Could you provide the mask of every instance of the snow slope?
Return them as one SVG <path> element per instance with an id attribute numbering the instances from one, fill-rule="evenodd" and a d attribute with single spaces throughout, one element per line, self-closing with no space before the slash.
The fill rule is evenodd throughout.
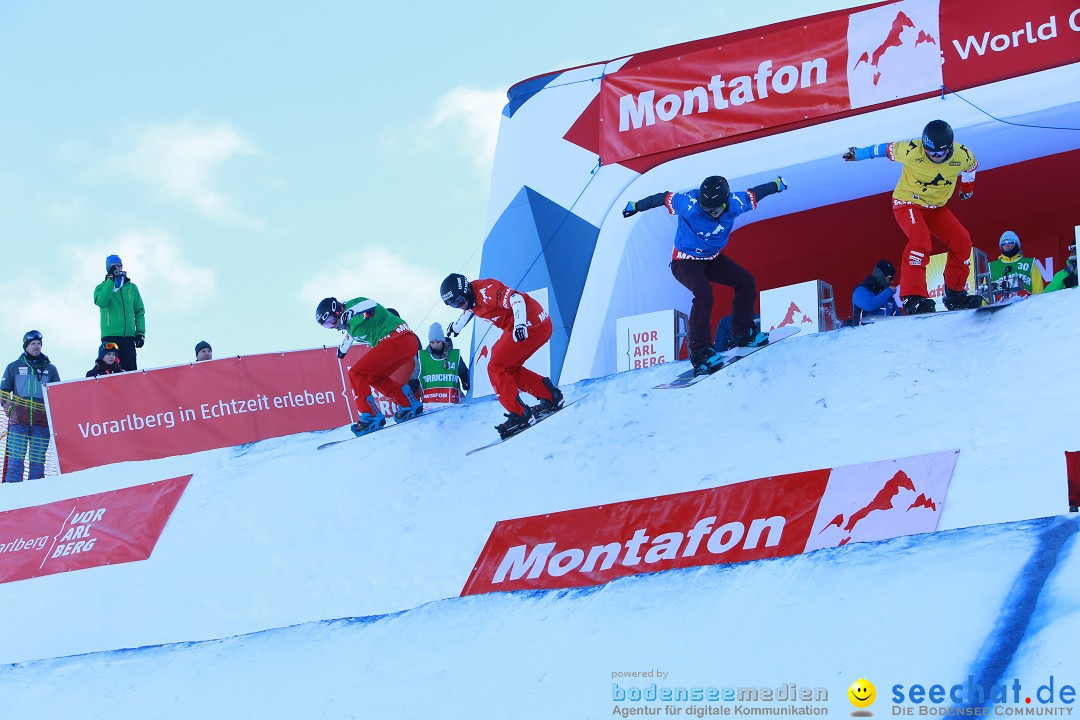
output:
<path id="1" fill-rule="evenodd" d="M 666 366 L 578 383 L 563 390 L 584 400 L 513 441 L 465 458 L 465 451 L 490 440 L 501 413 L 490 398 L 403 427 L 316 453 L 315 446 L 348 430 L 298 436 L 179 458 L 119 465 L 3 489 L 0 511 L 191 473 L 195 474 L 150 560 L 0 585 L 0 698 L 16 717 L 172 717 L 604 717 L 612 715 L 612 671 L 660 667 L 676 686 L 820 686 L 850 712 L 843 691 L 861 675 L 879 684 L 879 716 L 891 685 L 1009 676 L 1040 685 L 1055 672 L 1060 682 L 1080 683 L 1075 651 L 1080 634 L 1075 519 L 1053 519 L 982 528 L 976 526 L 1057 515 L 1066 509 L 1063 450 L 1078 450 L 1076 365 L 1079 293 L 1065 290 L 991 313 L 951 313 L 795 338 L 755 355 L 690 390 L 651 390 L 682 367 Z M 634 577 L 598 589 L 456 598 L 496 520 L 712 486 L 783 473 L 947 450 L 960 450 L 940 529 L 973 529 L 848 547 L 795 558 Z"/>

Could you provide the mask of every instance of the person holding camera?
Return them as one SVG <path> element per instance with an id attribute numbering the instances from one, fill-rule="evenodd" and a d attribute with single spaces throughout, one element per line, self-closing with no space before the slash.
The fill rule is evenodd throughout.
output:
<path id="1" fill-rule="evenodd" d="M 114 342 L 119 350 L 119 361 L 126 371 L 137 370 L 136 349 L 143 347 L 145 340 L 145 316 L 143 300 L 136 284 L 132 282 L 125 271 L 120 257 L 114 254 L 106 258 L 106 277 L 94 290 L 94 301 L 100 311 L 101 342 Z"/>

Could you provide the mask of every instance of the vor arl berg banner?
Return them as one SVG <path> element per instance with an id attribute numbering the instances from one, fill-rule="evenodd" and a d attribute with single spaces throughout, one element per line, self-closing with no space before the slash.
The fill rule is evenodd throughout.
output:
<path id="1" fill-rule="evenodd" d="M 871 541 L 936 530 L 958 451 L 947 452 L 764 478 L 721 487 L 497 522 L 461 595 L 499 591 L 577 587 L 602 584 L 622 576 L 678 568 L 787 556 L 852 542 Z"/>
<path id="2" fill-rule="evenodd" d="M 31 507 L 0 512 L 0 583 L 9 582 L 75 570 L 147 559 L 153 550 L 167 521 L 192 477 L 187 476 Z"/>
<path id="3" fill-rule="evenodd" d="M 633 56 L 602 80 L 600 103 L 600 156 L 606 164 L 833 115 L 938 93 L 944 86 L 956 91 L 1080 60 L 1080 10 L 1072 0 L 1033 0 L 1029 2 L 972 3 L 967 0 L 902 0 L 876 7 L 790 25 L 759 34 L 751 32 L 716 38 L 716 44 L 704 48 L 701 42 L 676 54 L 657 51 Z"/>

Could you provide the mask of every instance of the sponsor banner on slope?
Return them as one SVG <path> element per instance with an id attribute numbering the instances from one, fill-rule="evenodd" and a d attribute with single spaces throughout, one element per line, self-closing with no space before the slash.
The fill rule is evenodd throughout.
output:
<path id="1" fill-rule="evenodd" d="M 726 486 L 497 522 L 461 594 L 575 587 L 603 584 L 624 575 L 793 555 L 815 549 L 936 530 L 958 451 L 947 452 L 763 478 Z"/>
<path id="2" fill-rule="evenodd" d="M 69 571 L 143 560 L 150 556 L 172 512 L 191 479 L 190 475 L 157 482 L 30 507 L 0 512 L 0 583 L 9 582 Z"/>
<path id="3" fill-rule="evenodd" d="M 46 390 L 51 425 L 61 473 L 123 461 L 155 459 L 232 446 L 290 434 L 339 427 L 353 421 L 352 388 L 347 389 L 334 348 L 228 358 L 50 385 Z"/>

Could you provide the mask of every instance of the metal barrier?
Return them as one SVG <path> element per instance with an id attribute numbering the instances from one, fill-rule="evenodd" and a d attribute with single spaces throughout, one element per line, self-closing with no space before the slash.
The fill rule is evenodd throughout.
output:
<path id="1" fill-rule="evenodd" d="M 0 406 L 3 410 L 0 414 L 0 456 L 2 463 L 0 482 L 16 482 L 59 474 L 55 449 L 50 440 L 50 431 L 46 416 L 45 406 L 42 402 L 24 398 L 6 391 L 0 391 Z"/>

